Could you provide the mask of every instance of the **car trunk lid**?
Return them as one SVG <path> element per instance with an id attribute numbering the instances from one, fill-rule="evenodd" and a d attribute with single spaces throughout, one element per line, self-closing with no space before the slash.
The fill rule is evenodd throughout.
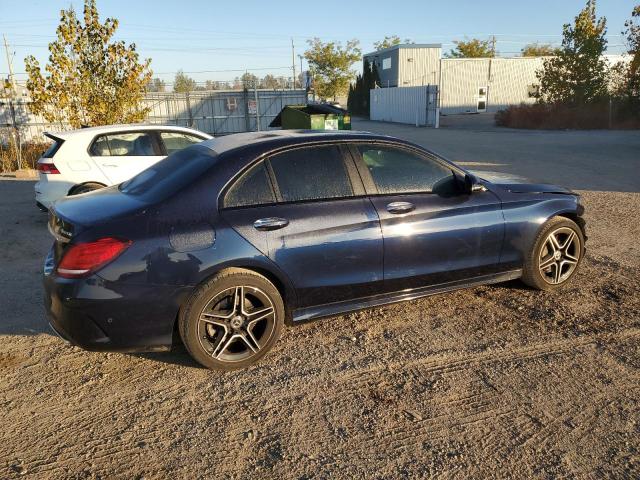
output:
<path id="1" fill-rule="evenodd" d="M 65 198 L 56 202 L 53 209 L 56 216 L 71 224 L 74 228 L 81 227 L 88 227 L 97 224 L 106 222 L 113 218 L 144 208 L 147 204 L 134 196 L 126 195 L 119 191 L 118 186 L 114 186 Z"/>
<path id="2" fill-rule="evenodd" d="M 83 232 L 94 226 L 103 224 L 115 218 L 135 212 L 146 207 L 148 205 L 133 197 L 123 194 L 114 186 L 91 192 L 62 199 L 56 202 L 50 210 L 49 215 L 48 229 L 55 239 L 54 250 L 54 262 L 56 266 L 71 242 Z"/>

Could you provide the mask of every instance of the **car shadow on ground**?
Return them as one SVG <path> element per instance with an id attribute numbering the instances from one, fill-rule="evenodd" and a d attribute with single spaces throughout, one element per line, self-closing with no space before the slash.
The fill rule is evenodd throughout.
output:
<path id="1" fill-rule="evenodd" d="M 194 360 L 193 360 L 182 343 L 177 343 L 172 347 L 170 351 L 160 352 L 142 352 L 128 354 L 130 356 L 148 360 L 173 365 L 201 369 L 205 368 Z"/>

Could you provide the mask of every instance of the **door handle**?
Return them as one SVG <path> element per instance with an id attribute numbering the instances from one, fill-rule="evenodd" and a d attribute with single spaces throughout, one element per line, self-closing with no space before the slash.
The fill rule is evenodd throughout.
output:
<path id="1" fill-rule="evenodd" d="M 280 229 L 285 227 L 290 223 L 287 219 L 276 217 L 269 217 L 256 220 L 253 225 L 255 229 L 263 231 L 268 231 Z"/>
<path id="2" fill-rule="evenodd" d="M 107 167 L 118 167 L 118 165 L 114 164 L 102 164 L 102 166 Z"/>
<path id="3" fill-rule="evenodd" d="M 408 202 L 392 202 L 387 205 L 387 211 L 392 214 L 398 214 L 407 213 L 415 209 L 415 207 L 412 203 Z"/>

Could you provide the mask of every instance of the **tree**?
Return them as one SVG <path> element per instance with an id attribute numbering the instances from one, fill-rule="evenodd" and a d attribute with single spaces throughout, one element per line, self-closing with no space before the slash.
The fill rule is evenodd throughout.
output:
<path id="1" fill-rule="evenodd" d="M 99 125 L 136 122 L 144 119 L 149 109 L 142 106 L 141 102 L 152 75 L 149 58 L 139 64 L 139 56 L 134 43 L 126 46 L 124 41 L 110 41 L 118 27 L 118 19 L 107 18 L 104 23 L 100 22 L 95 0 L 85 0 L 83 22 L 77 18 L 73 7 L 61 11 L 60 23 L 56 31 L 57 39 L 49 44 L 49 62 L 43 75 L 38 61 L 31 55 L 24 60 L 28 77 L 27 85 L 32 101 L 31 108 L 33 113 L 43 115 L 48 122 L 68 123 L 77 128 L 83 125 Z"/>
<path id="2" fill-rule="evenodd" d="M 640 116 L 640 4 L 633 8 L 631 19 L 625 21 L 625 29 L 622 33 L 626 37 L 628 48 L 628 52 L 631 57 L 625 76 L 625 86 L 624 91 L 625 95 L 631 103 L 632 109 L 636 112 L 636 116 Z"/>
<path id="3" fill-rule="evenodd" d="M 258 88 L 259 86 L 259 80 L 257 76 L 251 73 L 247 72 L 240 77 L 240 81 L 241 83 L 243 88 L 248 89 Z"/>
<path id="4" fill-rule="evenodd" d="M 549 44 L 540 44 L 536 42 L 526 45 L 521 51 L 523 57 L 534 57 L 553 56 L 557 54 L 558 50 Z"/>
<path id="5" fill-rule="evenodd" d="M 374 46 L 377 51 L 392 47 L 398 45 L 402 43 L 400 37 L 396 35 L 390 36 L 385 36 L 382 41 L 374 42 Z M 415 43 L 409 39 L 405 39 L 403 43 L 408 44 Z"/>
<path id="6" fill-rule="evenodd" d="M 596 0 L 589 0 L 586 6 L 575 18 L 574 24 L 564 24 L 563 29 L 563 35 L 562 46 L 555 57 L 544 60 L 543 69 L 537 72 L 537 77 L 540 82 L 539 100 L 544 103 L 562 103 L 576 105 L 581 105 L 594 102 L 606 96 L 608 84 L 607 73 L 607 65 L 602 56 L 607 46 L 606 33 L 606 18 L 596 19 Z"/>
<path id="7" fill-rule="evenodd" d="M 318 37 L 308 41 L 310 47 L 304 55 L 309 64 L 310 70 L 312 72 L 315 92 L 321 98 L 326 99 L 331 98 L 335 100 L 337 96 L 346 94 L 348 90 L 351 79 L 354 78 L 354 73 L 351 69 L 352 65 L 361 58 L 361 53 L 358 40 L 348 41 L 344 47 L 338 42 L 331 42 L 323 43 Z"/>
<path id="8" fill-rule="evenodd" d="M 151 92 L 164 92 L 166 88 L 166 83 L 162 80 L 161 79 L 156 77 L 151 80 L 147 86 L 147 90 Z"/>
<path id="9" fill-rule="evenodd" d="M 281 88 L 281 84 L 280 80 L 273 75 L 269 74 L 267 74 L 260 82 L 260 88 L 269 89 L 276 89 Z"/>
<path id="10" fill-rule="evenodd" d="M 177 93 L 183 93 L 193 91 L 195 91 L 197 87 L 197 82 L 192 78 L 187 75 L 180 69 L 176 74 L 174 80 L 173 91 Z"/>
<path id="11" fill-rule="evenodd" d="M 357 75 L 355 82 L 349 86 L 349 93 L 347 103 L 348 110 L 353 114 L 369 116 L 370 112 L 370 90 L 379 86 L 380 80 L 375 62 L 371 65 L 366 58 L 363 67 L 363 71 L 362 75 Z"/>
<path id="12" fill-rule="evenodd" d="M 466 41 L 454 41 L 456 48 L 449 51 L 444 57 L 451 58 L 492 58 L 496 55 L 494 43 L 494 40 L 482 40 L 474 38 Z"/>

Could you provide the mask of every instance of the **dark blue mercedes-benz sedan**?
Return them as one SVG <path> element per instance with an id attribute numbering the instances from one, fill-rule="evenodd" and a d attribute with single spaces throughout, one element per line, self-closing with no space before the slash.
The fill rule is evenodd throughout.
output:
<path id="1" fill-rule="evenodd" d="M 283 325 L 467 287 L 519 278 L 534 288 L 552 290 L 561 287 L 573 276 L 583 256 L 586 239 L 579 196 L 559 186 L 489 181 L 475 176 L 422 147 L 391 137 L 357 132 L 326 132 L 274 131 L 233 135 L 212 140 L 179 151 L 120 185 L 60 201 L 50 212 L 49 229 L 56 239 L 44 267 L 45 304 L 53 328 L 66 340 L 88 350 L 139 351 L 169 349 L 179 335 L 192 356 L 208 368 L 231 369 L 248 366 L 263 356 L 278 339 Z"/>

